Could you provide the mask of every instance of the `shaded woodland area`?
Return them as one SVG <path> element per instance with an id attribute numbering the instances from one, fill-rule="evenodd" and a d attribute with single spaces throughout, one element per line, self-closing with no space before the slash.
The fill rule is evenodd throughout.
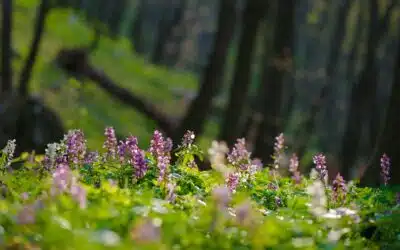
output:
<path id="1" fill-rule="evenodd" d="M 85 84 L 93 84 L 113 98 L 143 114 L 155 123 L 157 127 L 177 143 L 186 130 L 193 130 L 198 137 L 205 133 L 205 123 L 214 119 L 218 125 L 216 137 L 232 146 L 237 138 L 245 137 L 254 155 L 266 164 L 270 164 L 276 135 L 284 132 L 288 151 L 288 158 L 295 152 L 301 159 L 301 170 L 308 170 L 312 152 L 322 152 L 327 154 L 332 176 L 339 172 L 347 179 L 359 178 L 364 185 L 379 185 L 380 156 L 384 153 L 390 156 L 393 166 L 391 184 L 400 184 L 400 133 L 400 119 L 397 113 L 400 109 L 400 3 L 396 0 L 345 0 L 339 1 L 317 0 L 310 1 L 248 0 L 112 0 L 79 0 L 37 1 L 35 21 L 32 25 L 33 34 L 28 52 L 22 56 L 13 47 L 13 15 L 22 1 L 2 0 L 0 124 L 0 145 L 5 145 L 7 139 L 14 138 L 18 141 L 18 152 L 29 151 L 43 152 L 46 144 L 62 138 L 66 128 L 55 111 L 31 92 L 30 82 L 36 59 L 39 53 L 47 15 L 55 9 L 70 8 L 83 16 L 95 35 L 89 45 L 62 48 L 52 60 L 63 73 Z M 198 90 L 185 102 L 185 114 L 180 117 L 171 116 L 153 105 L 151 98 L 145 98 L 123 87 L 89 56 L 99 49 L 99 40 L 103 37 L 128 39 L 135 56 L 144 58 L 146 63 L 173 70 L 180 70 L 195 75 L 198 80 Z M 13 61 L 21 56 L 23 61 L 21 70 L 16 72 Z"/>

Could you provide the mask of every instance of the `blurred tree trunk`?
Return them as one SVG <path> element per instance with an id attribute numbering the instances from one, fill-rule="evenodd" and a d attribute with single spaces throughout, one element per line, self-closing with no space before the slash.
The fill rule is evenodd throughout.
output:
<path id="1" fill-rule="evenodd" d="M 12 65 L 11 61 L 12 57 L 12 8 L 13 0 L 3 0 L 2 5 L 2 27 L 1 40 L 2 38 L 1 47 L 1 82 L 0 89 L 2 93 L 10 92 L 12 88 Z"/>
<path id="2" fill-rule="evenodd" d="M 140 0 L 136 8 L 135 13 L 135 18 L 132 27 L 131 40 L 133 45 L 133 49 L 139 54 L 143 54 L 145 52 L 143 34 L 144 13 L 145 9 L 146 0 Z"/>
<path id="3" fill-rule="evenodd" d="M 107 10 L 108 16 L 107 21 L 111 36 L 115 37 L 119 35 L 119 29 L 120 23 L 122 19 L 124 11 L 128 6 L 128 1 L 126 0 L 115 0 L 107 2 L 112 4 L 108 5 L 111 7 Z"/>
<path id="4" fill-rule="evenodd" d="M 168 16 L 165 12 L 164 18 L 159 21 L 158 30 L 158 36 L 156 45 L 153 54 L 152 59 L 152 63 L 156 64 L 160 64 L 162 62 L 166 48 L 167 43 L 171 40 L 174 35 L 174 31 L 179 24 L 183 21 L 187 0 L 179 0 L 177 1 L 173 1 L 167 8 L 167 10 L 173 9 L 173 13 L 171 21 Z"/>
<path id="5" fill-rule="evenodd" d="M 35 24 L 31 47 L 26 61 L 21 73 L 19 81 L 19 88 L 18 92 L 21 97 L 26 97 L 28 94 L 28 86 L 32 73 L 36 58 L 39 51 L 39 48 L 42 36 L 44 30 L 46 17 L 49 10 L 50 6 L 49 0 L 42 0 L 39 6 L 37 11 Z"/>
<path id="6" fill-rule="evenodd" d="M 366 185 L 371 185 L 378 186 L 381 180 L 380 173 L 380 158 L 385 152 L 391 159 L 391 179 L 389 183 L 398 185 L 400 182 L 400 129 L 400 117 L 398 113 L 400 109 L 400 44 L 398 41 L 396 64 L 394 68 L 394 75 L 391 93 L 384 123 L 382 134 L 378 141 L 375 153 L 370 165 L 368 167 L 365 174 L 361 180 L 361 184 Z"/>
<path id="7" fill-rule="evenodd" d="M 34 150 L 39 153 L 43 153 L 47 144 L 61 139 L 64 133 L 64 129 L 61 121 L 55 112 L 45 106 L 42 100 L 33 97 L 29 95 L 28 83 L 31 77 L 33 68 L 38 51 L 41 38 L 43 32 L 46 15 L 49 7 L 49 0 L 42 0 L 38 7 L 32 42 L 29 53 L 24 66 L 21 72 L 19 89 L 18 93 L 12 91 L 11 77 L 7 80 L 9 84 L 7 91 L 9 93 L 0 93 L 0 146 L 2 146 L 10 139 L 16 139 L 17 143 L 16 154 L 26 151 Z M 3 38 L 6 37 L 3 49 L 11 45 L 11 16 L 12 10 L 11 5 L 11 1 L 3 1 Z M 11 57 L 10 52 L 4 53 L 7 57 L 3 66 L 7 64 L 10 77 L 13 73 L 10 63 Z"/>
<path id="8" fill-rule="evenodd" d="M 197 96 L 191 103 L 187 111 L 187 113 L 183 118 L 173 136 L 174 141 L 179 141 L 186 130 L 192 130 L 198 135 L 202 134 L 205 122 L 212 106 L 212 100 L 218 93 L 223 85 L 223 78 L 225 65 L 228 51 L 234 32 L 236 12 L 236 1 L 230 0 L 220 0 L 218 21 L 215 41 L 213 50 L 210 56 L 208 64 L 204 71 Z"/>
<path id="9" fill-rule="evenodd" d="M 252 61 L 256 45 L 255 44 L 258 30 L 262 20 L 267 12 L 267 1 L 261 0 L 247 0 L 243 15 L 243 20 L 241 28 L 241 33 L 239 43 L 239 49 L 235 64 L 233 83 L 231 87 L 227 109 L 224 116 L 220 132 L 219 139 L 225 141 L 231 146 L 239 136 L 245 102 L 247 99 L 248 89 L 251 81 Z"/>
<path id="10" fill-rule="evenodd" d="M 351 92 L 348 116 L 343 138 L 340 157 L 343 170 L 343 177 L 347 179 L 351 178 L 352 168 L 356 159 L 356 153 L 358 149 L 363 123 L 366 121 L 371 124 L 370 133 L 370 145 L 374 146 L 378 135 L 378 122 L 370 119 L 378 119 L 370 111 L 374 112 L 376 107 L 375 103 L 378 80 L 378 70 L 376 60 L 376 55 L 379 44 L 383 35 L 387 32 L 391 15 L 395 5 L 395 1 L 390 5 L 382 19 L 379 19 L 378 4 L 378 0 L 369 0 L 369 23 L 366 50 L 367 52 L 360 75 L 358 83 L 354 85 Z"/>
<path id="11" fill-rule="evenodd" d="M 304 129 L 302 133 L 304 135 L 300 139 L 298 143 L 298 147 L 297 152 L 300 157 L 303 157 L 306 150 L 311 137 L 315 132 L 315 118 L 319 110 L 324 106 L 324 102 L 326 102 L 327 96 L 332 89 L 334 88 L 333 81 L 336 71 L 338 67 L 338 61 L 341 54 L 341 48 L 343 43 L 345 39 L 345 34 L 347 22 L 349 14 L 353 1 L 349 0 L 345 0 L 340 3 L 338 11 L 336 23 L 331 42 L 331 47 L 328 56 L 326 68 L 326 81 L 320 92 L 319 96 L 315 98 L 311 106 L 310 114 L 307 118 L 302 126 Z"/>
<path id="12" fill-rule="evenodd" d="M 262 159 L 264 163 L 268 162 L 273 152 L 274 139 L 278 134 L 282 132 L 283 127 L 281 113 L 281 105 L 284 77 L 291 66 L 291 52 L 293 45 L 293 38 L 295 0 L 288 0 L 286 1 L 278 1 L 277 6 L 277 18 L 275 23 L 276 27 L 274 32 L 272 45 L 266 44 L 265 52 L 269 46 L 273 46 L 273 56 L 272 60 L 265 54 L 264 69 L 262 77 L 262 89 L 260 93 L 262 102 L 261 108 L 263 116 L 263 119 L 260 125 L 254 151 L 254 155 Z"/>

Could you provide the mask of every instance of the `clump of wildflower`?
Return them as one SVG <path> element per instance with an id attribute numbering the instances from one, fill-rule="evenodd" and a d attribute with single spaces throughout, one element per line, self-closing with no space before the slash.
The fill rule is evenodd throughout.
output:
<path id="1" fill-rule="evenodd" d="M 46 170 L 49 170 L 53 168 L 58 156 L 61 146 L 59 143 L 50 143 L 52 144 L 48 144 L 46 149 L 45 150 L 44 166 Z"/>
<path id="2" fill-rule="evenodd" d="M 227 174 L 226 183 L 228 187 L 231 192 L 235 192 L 236 189 L 239 183 L 241 174 L 237 172 L 232 172 Z"/>
<path id="3" fill-rule="evenodd" d="M 275 136 L 274 151 L 274 166 L 275 168 L 279 168 L 279 164 L 281 161 L 282 156 L 284 149 L 284 135 L 285 134 L 281 133 L 276 137 Z"/>
<path id="4" fill-rule="evenodd" d="M 294 183 L 299 184 L 301 181 L 301 175 L 298 169 L 299 165 L 299 161 L 297 155 L 294 153 L 293 153 L 291 158 L 290 159 L 289 170 L 292 174 L 292 179 L 296 182 Z"/>
<path id="5" fill-rule="evenodd" d="M 53 183 L 51 191 L 51 194 L 55 195 L 60 192 L 64 192 L 67 191 L 69 183 L 70 183 L 71 179 L 71 173 L 70 169 L 68 165 L 61 163 L 63 164 L 59 164 L 57 168 L 54 172 L 52 176 L 53 178 Z"/>
<path id="6" fill-rule="evenodd" d="M 232 150 L 228 155 L 227 159 L 228 159 L 229 163 L 243 171 L 248 169 L 250 167 L 251 163 L 251 158 L 250 160 L 251 153 L 247 150 L 246 145 L 245 138 L 240 138 L 242 139 L 237 139 L 237 141 L 234 146 Z"/>
<path id="7" fill-rule="evenodd" d="M 86 164 L 92 164 L 92 163 L 97 161 L 99 156 L 98 152 L 96 151 L 90 151 L 92 152 L 88 152 L 85 157 L 84 162 Z"/>
<path id="8" fill-rule="evenodd" d="M 211 164 L 216 170 L 222 172 L 223 174 L 226 170 L 225 163 L 226 155 L 229 151 L 229 149 L 226 144 L 227 143 L 223 142 L 213 141 L 210 148 L 209 147 L 208 152 Z"/>
<path id="9" fill-rule="evenodd" d="M 12 140 L 8 140 L 6 145 L 2 151 L 4 155 L 6 155 L 7 158 L 5 167 L 9 167 L 11 163 L 12 159 L 13 161 L 14 154 L 16 147 L 16 140 L 14 139 Z"/>
<path id="10" fill-rule="evenodd" d="M 195 135 L 193 131 L 188 130 L 184 135 L 182 141 L 182 146 L 186 148 L 190 147 L 193 143 L 195 138 Z"/>
<path id="11" fill-rule="evenodd" d="M 337 201 L 340 199 L 344 199 L 346 195 L 347 191 L 347 187 L 346 183 L 340 173 L 338 173 L 334 181 L 333 182 L 332 188 L 333 194 L 333 198 L 336 202 Z"/>
<path id="12" fill-rule="evenodd" d="M 381 174 L 383 181 L 384 185 L 387 185 L 389 180 L 390 180 L 390 172 L 391 162 L 389 157 L 385 154 L 383 154 L 380 160 L 381 164 Z"/>
<path id="13" fill-rule="evenodd" d="M 78 183 L 76 179 L 73 175 L 68 165 L 64 163 L 58 165 L 57 169 L 53 172 L 53 181 L 51 191 L 51 195 L 55 196 L 61 193 L 67 193 L 71 195 L 73 199 L 77 201 L 82 209 L 86 208 L 86 192 Z"/>
<path id="14" fill-rule="evenodd" d="M 142 178 L 145 174 L 147 170 L 147 165 L 144 151 L 139 148 L 137 138 L 134 136 L 130 136 L 125 140 L 127 141 L 120 141 L 119 145 L 118 146 L 118 154 L 120 158 L 120 159 L 122 163 L 126 158 L 128 159 L 128 163 L 132 166 L 135 171 L 134 172 L 134 176 L 137 180 L 138 179 Z"/>
<path id="15" fill-rule="evenodd" d="M 249 168 L 249 172 L 250 176 L 253 176 L 256 172 L 261 170 L 262 168 L 262 163 L 260 159 L 256 158 L 257 159 L 253 159 Z"/>
<path id="16" fill-rule="evenodd" d="M 160 182 L 164 180 L 166 175 L 167 169 L 170 163 L 170 151 L 171 147 L 169 147 L 171 141 L 167 140 L 164 140 L 163 136 L 160 131 L 155 130 L 153 136 L 153 137 L 150 143 L 150 147 L 149 152 L 156 158 L 157 162 L 157 166 L 159 170 L 159 176 L 158 181 Z"/>
<path id="17" fill-rule="evenodd" d="M 319 175 L 320 180 L 323 181 L 326 179 L 328 173 L 327 168 L 325 155 L 324 155 L 321 153 L 318 154 L 314 156 L 313 157 L 313 163 L 315 164 L 315 168 Z"/>
<path id="18" fill-rule="evenodd" d="M 70 130 L 66 136 L 65 137 L 65 142 L 67 154 L 69 162 L 74 163 L 72 164 L 77 164 L 81 163 L 84 159 L 86 152 L 86 141 L 84 135 L 84 133 L 80 130 Z"/>
<path id="19" fill-rule="evenodd" d="M 117 147 L 117 139 L 115 133 L 115 131 L 113 127 L 107 127 L 106 126 L 104 135 L 106 136 L 106 139 L 103 145 L 103 149 L 104 147 L 107 151 L 107 157 L 112 158 L 110 159 L 115 159 L 116 155 Z"/>
<path id="20" fill-rule="evenodd" d="M 326 197 L 324 184 L 319 180 L 315 180 L 307 189 L 308 194 L 311 196 L 311 203 L 309 206 L 310 212 L 316 216 L 320 216 L 324 214 L 326 212 L 327 204 L 327 199 Z"/>
<path id="21" fill-rule="evenodd" d="M 131 156 L 132 154 L 131 165 L 132 165 L 134 169 L 135 177 L 138 179 L 143 178 L 146 173 L 147 169 L 147 165 L 145 157 L 145 154 L 143 150 L 139 149 L 140 148 L 136 145 L 135 147 L 131 148 Z"/>

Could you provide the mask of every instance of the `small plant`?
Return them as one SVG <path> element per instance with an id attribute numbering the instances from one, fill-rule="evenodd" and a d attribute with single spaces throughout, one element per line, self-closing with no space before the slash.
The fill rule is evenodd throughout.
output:
<path id="1" fill-rule="evenodd" d="M 327 180 L 328 167 L 323 154 L 314 155 L 315 166 L 309 179 L 300 174 L 298 157 L 294 153 L 290 159 L 289 170 L 292 176 L 286 177 L 277 174 L 284 148 L 283 133 L 277 137 L 273 159 L 275 164 L 269 168 L 262 168 L 262 163 L 257 159 L 253 159 L 247 148 L 245 139 L 239 139 L 230 151 L 223 142 L 213 142 L 208 152 L 213 169 L 209 171 L 198 171 L 194 157 L 202 160 L 205 154 L 194 144 L 195 134 L 191 131 L 187 132 L 180 143 L 174 148 L 171 140 L 155 130 L 148 149 L 140 149 L 137 137 L 131 136 L 117 142 L 114 129 L 107 126 L 104 135 L 104 146 L 97 151 L 89 148 L 82 130 L 70 130 L 62 141 L 48 145 L 45 155 L 28 157 L 24 154 L 14 159 L 15 141 L 10 141 L 2 152 L 0 160 L 1 174 L 0 227 L 0 248 L 5 249 L 157 249 L 380 249 L 399 249 L 400 223 L 399 194 L 387 187 L 383 189 L 361 188 L 352 183 L 347 183 L 339 173 L 331 184 Z M 384 154 L 381 167 L 384 184 L 388 184 L 390 163 Z M 23 167 L 10 171 L 14 161 L 24 162 Z"/>

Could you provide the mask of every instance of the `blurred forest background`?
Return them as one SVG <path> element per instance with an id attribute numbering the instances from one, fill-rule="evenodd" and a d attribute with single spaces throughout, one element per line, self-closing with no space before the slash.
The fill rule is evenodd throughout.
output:
<path id="1" fill-rule="evenodd" d="M 312 155 L 318 152 L 326 153 L 331 177 L 340 171 L 346 179 L 359 178 L 364 184 L 373 185 L 379 183 L 380 156 L 385 152 L 391 157 L 393 165 L 392 183 L 400 184 L 400 131 L 396 131 L 400 126 L 400 0 L 141 0 L 2 0 L 1 38 L 0 147 L 4 146 L 8 139 L 17 138 L 17 152 L 25 151 L 43 153 L 46 144 L 61 139 L 67 129 L 82 128 L 91 147 L 101 147 L 105 125 L 114 126 L 119 137 L 135 134 L 146 148 L 154 129 L 159 129 L 172 138 L 177 145 L 187 128 L 198 134 L 198 143 L 206 151 L 213 139 L 226 141 L 231 147 L 237 138 L 245 137 L 254 156 L 261 158 L 264 163 L 270 163 L 276 136 L 284 132 L 288 160 L 293 152 L 301 158 L 300 168 L 307 172 L 312 165 Z"/>

